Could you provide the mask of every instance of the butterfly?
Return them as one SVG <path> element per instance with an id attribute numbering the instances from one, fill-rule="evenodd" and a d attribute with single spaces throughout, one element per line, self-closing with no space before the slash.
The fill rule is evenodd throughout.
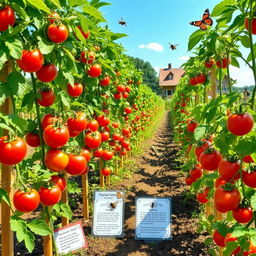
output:
<path id="1" fill-rule="evenodd" d="M 213 22 L 213 21 L 210 16 L 209 9 L 206 9 L 204 12 L 202 19 L 203 20 L 198 21 L 194 21 L 190 22 L 191 25 L 199 27 L 202 30 L 206 30 L 208 26 L 212 26 Z"/>
<path id="2" fill-rule="evenodd" d="M 111 202 L 110 205 L 112 209 L 115 209 L 117 207 L 118 201 L 114 202 Z"/>
<path id="3" fill-rule="evenodd" d="M 180 44 L 174 44 L 176 45 L 169 43 L 169 48 L 173 50 L 176 50 L 178 45 Z"/>

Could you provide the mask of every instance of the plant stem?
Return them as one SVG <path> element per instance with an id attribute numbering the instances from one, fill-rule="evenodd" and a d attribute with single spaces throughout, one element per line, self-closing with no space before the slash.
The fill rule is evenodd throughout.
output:
<path id="1" fill-rule="evenodd" d="M 251 52 L 252 60 L 252 69 L 255 83 L 254 88 L 252 94 L 252 98 L 251 109 L 254 109 L 255 96 L 256 92 L 256 66 L 255 55 L 253 41 L 252 32 L 252 28 L 253 12 L 252 3 L 253 5 L 253 0 L 250 0 L 250 17 L 248 18 L 249 26 L 249 36 Z"/>
<path id="2" fill-rule="evenodd" d="M 222 95 L 222 68 L 219 68 L 219 91 L 221 97 Z"/>
<path id="3" fill-rule="evenodd" d="M 25 190 L 26 190 L 26 186 L 23 181 L 21 177 L 20 172 L 19 165 L 17 164 L 15 165 L 16 171 L 16 180 L 21 184 L 24 189 Z"/>
<path id="4" fill-rule="evenodd" d="M 231 94 L 232 93 L 232 89 L 230 76 L 229 63 L 227 66 L 227 75 L 228 79 L 229 93 Z M 229 51 L 225 52 L 227 53 L 227 58 L 229 61 Z"/>
<path id="5" fill-rule="evenodd" d="M 44 162 L 45 150 L 43 138 L 43 132 L 40 119 L 40 110 L 36 95 L 37 91 L 36 93 L 36 84 L 35 79 L 33 73 L 31 73 L 31 78 L 33 87 L 34 99 L 35 104 L 36 108 L 37 119 L 39 130 L 40 143 L 41 147 L 42 155 L 42 164 L 44 167 Z"/>

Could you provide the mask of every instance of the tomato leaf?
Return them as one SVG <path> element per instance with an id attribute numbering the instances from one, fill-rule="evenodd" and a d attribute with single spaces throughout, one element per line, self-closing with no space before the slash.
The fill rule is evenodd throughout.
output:
<path id="1" fill-rule="evenodd" d="M 14 114 L 10 114 L 12 115 L 8 115 L 8 116 L 10 120 L 10 124 L 18 131 L 22 134 L 23 134 L 23 131 L 27 129 L 27 121 L 21 118 L 18 115 Z"/>
<path id="2" fill-rule="evenodd" d="M 59 94 L 61 101 L 65 107 L 66 106 L 69 110 L 70 106 L 70 100 L 66 92 L 62 91 L 59 93 Z"/>
<path id="3" fill-rule="evenodd" d="M 223 256 L 228 256 L 232 255 L 232 252 L 238 247 L 238 243 L 233 241 L 229 241 L 231 242 L 228 242 L 226 246 L 224 251 L 223 252 Z"/>
<path id="4" fill-rule="evenodd" d="M 248 233 L 248 229 L 244 226 L 238 225 L 240 226 L 236 226 L 233 231 L 232 233 L 232 237 L 240 237 L 246 235 Z"/>
<path id="5" fill-rule="evenodd" d="M 52 52 L 55 46 L 55 44 L 51 43 L 46 39 L 38 36 L 37 38 L 38 40 L 38 46 L 42 54 L 48 54 Z"/>
<path id="6" fill-rule="evenodd" d="M 208 126 L 204 125 L 201 125 L 197 127 L 194 132 L 194 136 L 195 140 L 199 140 L 203 138 L 205 136 L 207 129 Z"/>
<path id="7" fill-rule="evenodd" d="M 60 0 L 47 0 L 50 2 L 57 7 L 57 8 L 62 9 L 62 7 L 59 1 Z"/>
<path id="8" fill-rule="evenodd" d="M 4 189 L 0 188 L 0 202 L 3 200 L 10 208 L 11 206 L 10 199 L 8 195 L 8 194 Z M 1 127 L 1 123 L 0 125 Z M 4 129 L 6 129 L 5 127 Z"/>
<path id="9" fill-rule="evenodd" d="M 205 34 L 205 31 L 199 30 L 196 31 L 190 35 L 189 41 L 188 44 L 188 51 L 192 50 L 197 43 L 202 39 Z"/>
<path id="10" fill-rule="evenodd" d="M 27 82 L 23 75 L 19 72 L 13 71 L 15 72 L 11 72 L 8 77 L 7 80 L 8 83 L 10 88 L 11 88 L 13 96 L 14 95 L 23 96 L 25 93 L 28 86 Z"/>
<path id="11" fill-rule="evenodd" d="M 213 10 L 211 14 L 212 17 L 217 17 L 221 15 L 226 9 L 227 5 L 235 5 L 236 1 L 237 0 L 223 0 L 223 1 L 216 5 Z"/>
<path id="12" fill-rule="evenodd" d="M 27 2 L 28 2 L 33 6 L 36 8 L 41 10 L 45 12 L 50 14 L 51 12 L 50 10 L 46 5 L 43 0 L 27 0 Z"/>
<path id="13" fill-rule="evenodd" d="M 16 216 L 12 216 L 10 222 L 11 226 L 11 230 L 15 231 L 16 233 L 17 240 L 20 242 L 24 240 L 25 239 L 25 235 L 27 231 L 27 227 L 26 222 L 22 219 Z"/>
<path id="14" fill-rule="evenodd" d="M 30 253 L 34 250 L 35 244 L 35 237 L 33 233 L 28 230 L 27 231 L 25 234 L 24 239 L 25 245 L 27 249 Z"/>
<path id="15" fill-rule="evenodd" d="M 50 228 L 49 229 L 49 225 L 44 221 L 46 220 L 40 219 L 35 219 L 31 221 L 28 224 L 28 228 L 34 233 L 41 236 L 46 236 L 51 234 L 52 232 Z"/>
<path id="16" fill-rule="evenodd" d="M 97 9 L 92 6 L 88 5 L 86 5 L 83 9 L 84 12 L 92 16 L 101 22 L 105 22 L 106 21 L 102 15 L 102 13 Z"/>
<path id="17" fill-rule="evenodd" d="M 244 35 L 240 37 L 240 40 L 242 44 L 245 48 L 250 48 L 250 40 L 248 35 Z"/>
<path id="18" fill-rule="evenodd" d="M 254 246 L 256 245 L 256 235 L 251 235 L 250 238 Z"/>
<path id="19" fill-rule="evenodd" d="M 30 91 L 30 92 L 24 95 L 22 102 L 22 107 L 26 107 L 26 105 L 28 110 L 29 110 L 33 108 L 34 100 L 34 95 L 33 91 Z"/>
<path id="20" fill-rule="evenodd" d="M 21 58 L 23 46 L 21 41 L 17 39 L 9 38 L 5 43 L 6 47 L 8 48 L 10 52 L 10 56 L 14 58 L 15 59 L 19 59 Z"/>
<path id="21" fill-rule="evenodd" d="M 61 211 L 62 209 L 62 216 L 67 218 L 70 219 L 72 218 L 73 214 L 69 205 L 65 203 L 61 203 L 60 206 Z"/>
<path id="22" fill-rule="evenodd" d="M 249 155 L 255 152 L 256 150 L 256 136 L 254 135 L 252 136 L 248 136 L 244 138 L 240 138 L 238 142 L 234 148 L 234 152 L 235 150 L 237 154 L 242 155 Z"/>
<path id="23" fill-rule="evenodd" d="M 256 212 L 256 193 L 251 197 L 250 202 L 251 200 L 251 206 L 254 212 L 255 210 Z"/>

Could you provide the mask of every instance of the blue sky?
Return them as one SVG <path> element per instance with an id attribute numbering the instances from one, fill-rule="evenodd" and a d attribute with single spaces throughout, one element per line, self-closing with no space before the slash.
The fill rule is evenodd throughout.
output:
<path id="1" fill-rule="evenodd" d="M 172 63 L 172 67 L 179 67 L 187 58 L 190 54 L 187 50 L 187 46 L 189 37 L 197 28 L 189 24 L 191 21 L 200 20 L 205 9 L 209 7 L 210 13 L 214 6 L 220 2 L 220 0 L 185 0 L 181 1 L 175 0 L 106 0 L 112 5 L 103 7 L 101 10 L 108 22 L 109 28 L 114 32 L 127 34 L 129 36 L 118 40 L 125 48 L 129 56 L 137 57 L 150 62 L 152 66 L 156 69 L 167 67 L 168 63 Z M 242 65 L 240 70 L 232 67 L 231 72 L 232 77 L 238 81 L 237 86 L 241 86 L 253 84 L 252 73 L 248 68 Z M 127 26 L 122 26 L 117 23 L 121 17 L 127 22 Z M 169 42 L 173 44 L 179 44 L 175 51 L 169 49 Z"/>

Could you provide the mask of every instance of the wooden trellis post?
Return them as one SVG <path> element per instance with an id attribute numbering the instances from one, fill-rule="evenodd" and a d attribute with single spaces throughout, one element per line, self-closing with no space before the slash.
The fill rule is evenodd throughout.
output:
<path id="1" fill-rule="evenodd" d="M 52 256 L 53 254 L 53 244 L 52 235 L 46 235 L 48 236 L 44 236 L 43 238 L 44 246 L 43 244 L 44 250 L 44 256 Z M 48 218 L 46 221 L 46 222 L 49 226 L 50 224 L 50 222 Z M 46 208 L 49 207 L 47 206 L 43 206 Z M 48 212 L 49 212 L 48 209 L 46 209 L 47 211 Z"/>
<path id="2" fill-rule="evenodd" d="M 66 189 L 62 192 L 62 196 L 61 201 L 63 203 L 68 203 L 68 189 L 66 186 Z M 69 219 L 65 217 L 62 217 L 62 226 L 65 226 L 69 224 Z M 64 178 L 67 184 L 68 184 L 68 177 L 67 172 L 64 171 L 63 174 L 64 174 Z"/>
<path id="3" fill-rule="evenodd" d="M 83 205 L 83 216 L 85 219 L 89 219 L 89 188 L 88 175 L 88 171 L 86 174 L 82 175 L 82 189 Z"/>
<path id="4" fill-rule="evenodd" d="M 99 165 L 100 179 L 100 187 L 104 187 L 105 186 L 104 177 L 101 170 L 102 170 L 103 166 L 103 162 L 102 158 L 99 158 Z"/>
<path id="5" fill-rule="evenodd" d="M 115 175 L 118 175 L 119 171 L 119 167 L 118 164 L 119 160 L 118 162 L 118 158 L 116 155 L 115 162 Z"/>
<path id="6" fill-rule="evenodd" d="M 1 237 L 2 251 L 2 255 L 5 256 L 13 256 L 14 254 L 13 237 L 13 233 L 10 226 L 11 211 L 9 206 L 3 200 L 1 203 L 1 219 L 2 231 Z M 12 186 L 14 169 L 12 165 L 2 165 L 1 168 L 1 186 L 8 194 L 11 199 L 12 190 Z M 4 67 L 1 71 L 0 74 L 0 82 L 6 82 L 8 76 L 11 72 L 13 66 L 11 61 L 5 63 Z M 7 98 L 5 102 L 2 106 L 1 108 L 1 112 L 5 114 L 10 114 L 13 112 L 11 98 Z M 4 129 L 3 134 L 4 135 L 8 135 L 8 131 Z"/>

